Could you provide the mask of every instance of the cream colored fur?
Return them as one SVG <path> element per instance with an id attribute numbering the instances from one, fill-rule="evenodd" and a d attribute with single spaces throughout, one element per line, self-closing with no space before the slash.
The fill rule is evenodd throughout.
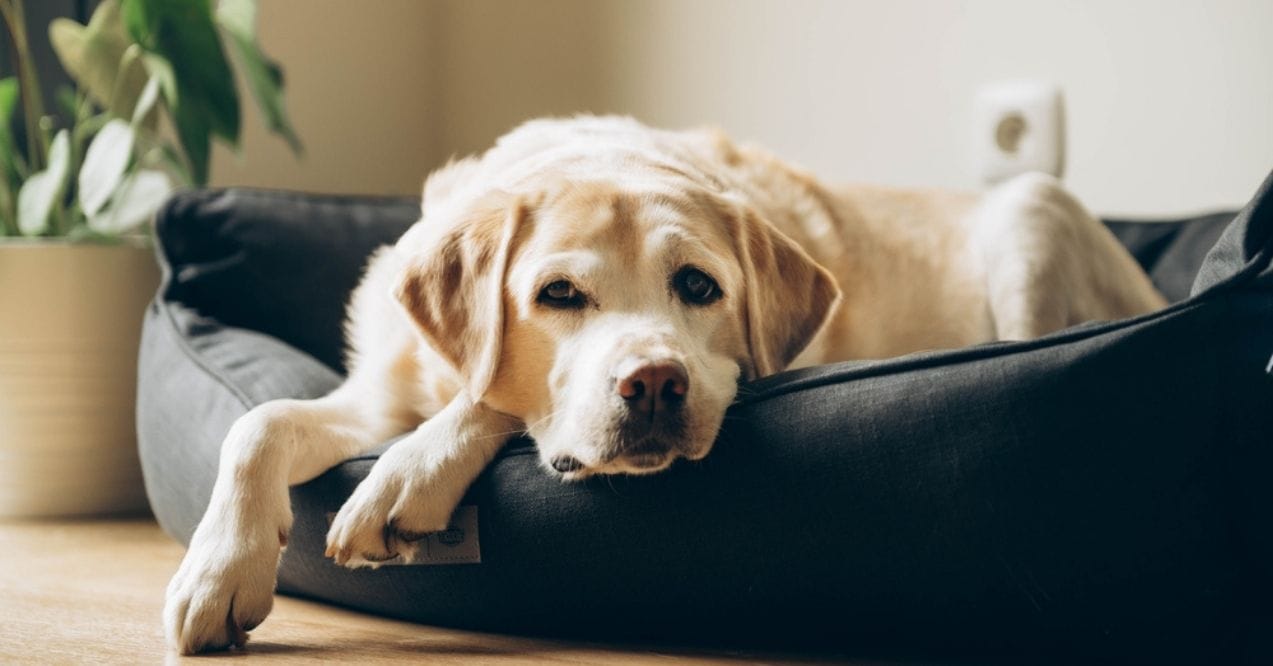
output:
<path id="1" fill-rule="evenodd" d="M 561 474 L 566 481 L 596 474 L 656 472 L 678 459 L 707 456 L 739 381 L 788 367 L 1043 335 L 1082 321 L 1136 316 L 1165 304 L 1129 255 L 1055 180 L 1041 175 L 1020 176 L 983 196 L 864 187 L 830 187 L 758 149 L 738 146 L 716 131 L 655 131 L 626 118 L 586 118 L 532 121 L 504 137 L 486 155 L 449 164 L 428 179 L 421 220 L 394 246 L 376 253 L 349 306 L 350 375 L 343 386 L 321 400 L 276 400 L 249 411 L 227 433 L 212 501 L 169 588 L 164 620 L 170 643 L 184 653 L 241 643 L 270 610 L 279 555 L 292 521 L 287 489 L 395 435 L 408 434 L 381 457 L 337 515 L 328 535 L 328 555 L 347 567 L 411 558 L 419 536 L 443 528 L 467 487 L 510 437 L 526 432 L 536 440 L 547 474 L 563 455 L 581 465 Z M 688 387 L 675 426 L 679 435 L 666 453 L 630 450 L 615 382 L 645 363 L 683 367 Z M 713 278 L 722 297 L 708 304 L 691 304 L 676 289 L 678 275 L 690 266 Z M 577 309 L 547 307 L 542 293 L 554 281 L 567 281 L 588 299 Z"/>

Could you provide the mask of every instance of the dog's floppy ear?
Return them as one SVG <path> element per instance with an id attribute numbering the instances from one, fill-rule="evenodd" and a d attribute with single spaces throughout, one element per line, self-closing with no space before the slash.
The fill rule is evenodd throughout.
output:
<path id="1" fill-rule="evenodd" d="M 480 400 L 493 380 L 501 351 L 504 323 L 503 288 L 513 240 L 526 210 L 523 203 L 508 195 L 497 193 L 486 198 L 459 223 L 426 242 L 424 248 L 413 255 L 399 281 L 396 295 L 432 347 L 445 358 L 465 380 L 467 389 L 474 401 Z"/>
<path id="2" fill-rule="evenodd" d="M 745 278 L 745 308 L 746 328 L 752 363 L 750 379 L 780 372 L 799 355 L 822 327 L 840 301 L 840 290 L 833 276 L 809 256 L 802 248 L 749 208 L 744 208 L 739 215 L 736 242 Z"/>

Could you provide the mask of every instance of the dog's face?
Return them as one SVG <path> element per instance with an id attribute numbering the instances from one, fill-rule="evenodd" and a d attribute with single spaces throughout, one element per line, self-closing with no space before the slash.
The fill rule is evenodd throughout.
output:
<path id="1" fill-rule="evenodd" d="M 500 403 L 526 420 L 527 427 L 548 466 L 570 478 L 599 473 L 648 473 L 663 469 L 679 456 L 699 460 L 709 451 L 749 353 L 740 310 L 744 279 L 723 226 L 689 201 L 666 195 L 626 193 L 603 184 L 565 186 L 535 211 L 528 234 L 510 262 L 506 281 L 505 334 L 500 368 L 488 395 L 498 409 Z"/>
<path id="2" fill-rule="evenodd" d="M 532 196 L 495 195 L 465 213 L 467 220 L 425 248 L 405 275 L 399 295 L 431 344 L 460 371 L 473 398 L 523 420 L 545 466 L 571 480 L 595 474 L 644 474 L 663 470 L 679 457 L 697 460 L 708 454 L 741 379 L 779 371 L 804 347 L 823 322 L 839 294 L 832 279 L 801 250 L 752 213 L 706 192 L 672 188 L 636 190 L 602 182 L 559 183 Z"/>

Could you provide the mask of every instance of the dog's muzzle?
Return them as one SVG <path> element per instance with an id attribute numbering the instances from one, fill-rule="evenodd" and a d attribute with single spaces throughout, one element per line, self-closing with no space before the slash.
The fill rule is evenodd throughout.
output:
<path id="1" fill-rule="evenodd" d="M 654 360 L 639 357 L 628 359 L 619 366 L 626 370 L 619 373 L 614 383 L 614 391 L 623 402 L 618 431 L 618 450 L 613 452 L 613 457 L 622 457 L 635 467 L 648 468 L 660 466 L 679 439 L 684 436 L 685 426 L 684 410 L 690 386 L 688 372 L 681 362 L 669 359 Z"/>
<path id="2" fill-rule="evenodd" d="M 629 357 L 619 364 L 613 382 L 613 400 L 617 399 L 613 439 L 608 449 L 602 452 L 598 461 L 603 465 L 619 462 L 628 470 L 653 470 L 665 466 L 681 447 L 687 431 L 685 407 L 690 386 L 688 371 L 680 361 L 669 359 L 652 360 L 644 357 Z M 569 474 L 583 470 L 587 466 L 574 456 L 562 455 L 550 460 L 550 467 L 562 474 Z"/>

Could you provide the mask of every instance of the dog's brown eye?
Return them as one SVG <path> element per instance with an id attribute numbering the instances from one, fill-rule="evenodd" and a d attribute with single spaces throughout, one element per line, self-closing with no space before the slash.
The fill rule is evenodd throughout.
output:
<path id="1" fill-rule="evenodd" d="M 713 279 L 701 270 L 690 267 L 684 267 L 676 274 L 673 280 L 673 285 L 684 302 L 695 305 L 706 305 L 714 302 L 720 298 L 722 294 L 718 285 Z"/>
<path id="2" fill-rule="evenodd" d="M 572 283 L 566 280 L 556 280 L 543 287 L 537 298 L 539 303 L 555 308 L 568 309 L 580 308 L 585 304 L 585 298 Z"/>

